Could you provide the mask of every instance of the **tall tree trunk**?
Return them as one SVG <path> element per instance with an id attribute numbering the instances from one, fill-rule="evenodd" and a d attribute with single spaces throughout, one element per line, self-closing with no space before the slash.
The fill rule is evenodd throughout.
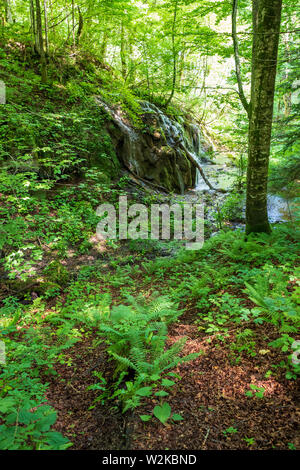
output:
<path id="1" fill-rule="evenodd" d="M 106 29 L 103 34 L 102 41 L 100 48 L 100 54 L 99 52 L 100 60 L 103 64 L 104 63 L 106 58 L 106 54 L 108 42 L 108 32 Z"/>
<path id="2" fill-rule="evenodd" d="M 289 69 L 291 60 L 290 57 L 290 36 L 288 32 L 287 34 L 285 34 L 283 39 L 285 46 L 285 58 L 286 62 L 285 67 L 285 79 L 288 83 L 289 77 Z M 290 115 L 292 106 L 292 94 L 291 92 L 287 92 L 283 97 L 284 107 L 284 114 L 286 118 Z"/>
<path id="3" fill-rule="evenodd" d="M 237 36 L 237 18 L 238 4 L 238 0 L 233 0 L 232 17 L 232 34 L 234 50 L 235 65 L 238 88 L 238 91 L 241 102 L 249 117 L 249 105 L 245 96 L 243 88 L 241 73 L 241 69 L 239 53 L 239 48 Z"/>
<path id="4" fill-rule="evenodd" d="M 126 57 L 125 38 L 124 23 L 122 19 L 121 26 L 121 39 L 120 50 L 121 66 L 121 70 L 123 79 L 126 80 L 127 70 Z"/>
<path id="5" fill-rule="evenodd" d="M 40 57 L 41 71 L 42 81 L 45 82 L 47 81 L 47 70 L 45 53 L 43 39 L 42 17 L 41 14 L 40 0 L 35 0 L 36 10 L 36 25 L 37 47 L 38 47 L 37 51 Z"/>
<path id="6" fill-rule="evenodd" d="M 269 160 L 275 84 L 282 4 L 282 0 L 253 0 L 253 37 L 252 60 L 251 95 L 249 115 L 250 120 L 249 125 L 248 154 L 247 187 L 246 216 L 246 233 L 257 232 L 263 232 L 270 233 L 271 229 L 268 221 L 267 208 L 267 189 Z"/>
<path id="7" fill-rule="evenodd" d="M 128 39 L 128 57 L 129 55 L 128 62 L 128 79 L 129 83 L 133 84 L 135 80 L 135 76 L 136 72 L 135 62 L 133 58 L 134 55 L 133 52 L 134 36 L 132 32 L 129 32 Z"/>
<path id="8" fill-rule="evenodd" d="M 49 52 L 49 47 L 48 30 L 48 21 L 47 4 L 47 0 L 44 0 L 44 21 L 45 39 L 46 52 L 47 56 Z"/>
<path id="9" fill-rule="evenodd" d="M 13 21 L 11 5 L 11 1 L 9 0 L 5 0 L 5 21 L 8 23 L 12 23 Z"/>
<path id="10" fill-rule="evenodd" d="M 72 45 L 74 49 L 76 44 L 75 41 L 75 9 L 74 0 L 72 0 Z"/>
<path id="11" fill-rule="evenodd" d="M 78 8 L 77 6 L 79 20 L 78 24 L 78 28 L 76 38 L 76 46 L 78 46 L 82 35 L 83 25 L 84 25 L 83 16 L 81 12 L 79 5 Z"/>
<path id="12" fill-rule="evenodd" d="M 172 100 L 175 92 L 177 76 L 177 54 L 175 41 L 176 29 L 177 16 L 178 8 L 178 0 L 175 0 L 174 9 L 173 21 L 172 28 L 172 45 L 173 65 L 173 71 L 172 88 L 171 93 L 165 105 L 167 107 L 168 107 Z"/>
<path id="13" fill-rule="evenodd" d="M 38 48 L 37 43 L 36 26 L 35 13 L 34 3 L 33 0 L 30 0 L 30 16 L 31 22 L 32 40 L 32 50 L 33 52 L 37 52 Z"/>

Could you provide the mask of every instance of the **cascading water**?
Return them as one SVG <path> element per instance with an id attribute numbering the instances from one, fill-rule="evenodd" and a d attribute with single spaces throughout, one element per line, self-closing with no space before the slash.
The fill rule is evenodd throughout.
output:
<path id="1" fill-rule="evenodd" d="M 188 148 L 189 150 L 192 154 L 195 160 L 201 165 L 203 164 L 202 160 L 205 160 L 206 153 L 203 146 L 202 139 L 201 131 L 198 125 L 194 124 L 191 124 L 190 127 L 191 138 L 190 140 L 192 145 L 189 145 L 189 141 L 188 144 Z M 196 174 L 195 189 L 197 189 L 203 180 L 200 173 L 199 169 L 197 167 Z"/>
<path id="2" fill-rule="evenodd" d="M 172 147 L 178 147 L 179 142 L 184 150 L 188 150 L 196 162 L 201 165 L 203 157 L 205 159 L 205 150 L 203 146 L 203 137 L 201 134 L 201 130 L 197 124 L 190 124 L 185 127 L 176 121 L 171 119 L 167 116 L 155 105 L 146 101 L 142 101 L 141 104 L 142 109 L 145 113 L 154 114 L 163 133 L 166 139 L 167 144 Z M 198 167 L 196 170 L 196 176 L 195 187 L 197 187 L 202 179 Z M 176 170 L 180 187 L 184 187 L 180 171 L 176 167 Z M 178 148 L 179 155 L 181 152 L 180 148 Z"/>
<path id="3" fill-rule="evenodd" d="M 171 146 L 177 144 L 178 140 L 183 139 L 184 133 L 182 126 L 177 122 L 171 119 L 167 116 L 155 105 L 146 101 L 142 101 L 140 104 L 142 109 L 145 113 L 154 114 L 166 138 L 167 143 Z"/>
<path id="4" fill-rule="evenodd" d="M 144 130 L 132 127 L 120 107 L 106 105 L 100 98 L 96 98 L 97 103 L 111 116 L 114 126 L 107 126 L 119 159 L 132 175 L 167 190 L 184 193 L 187 188 L 195 187 L 195 180 L 199 181 L 199 172 L 212 189 L 203 172 L 200 163 L 202 158 L 205 154 L 204 140 L 199 127 L 194 123 L 180 123 L 164 114 L 157 106 L 146 101 L 141 101 L 141 118 L 145 125 Z"/>

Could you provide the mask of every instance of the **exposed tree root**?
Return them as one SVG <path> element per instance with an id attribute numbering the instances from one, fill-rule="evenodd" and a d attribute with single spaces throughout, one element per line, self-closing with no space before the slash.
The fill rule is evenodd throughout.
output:
<path id="1" fill-rule="evenodd" d="M 221 188 L 216 188 L 212 186 L 212 185 L 206 176 L 202 168 L 198 162 L 195 159 L 189 150 L 184 146 L 182 142 L 179 142 L 179 145 L 181 149 L 185 152 L 188 158 L 191 162 L 199 171 L 204 181 L 208 186 L 210 189 L 219 192 L 226 193 L 227 191 Z"/>

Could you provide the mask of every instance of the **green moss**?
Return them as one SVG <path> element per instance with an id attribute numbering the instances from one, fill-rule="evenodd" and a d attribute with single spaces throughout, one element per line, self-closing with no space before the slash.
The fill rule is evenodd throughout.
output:
<path id="1" fill-rule="evenodd" d="M 171 178 L 166 167 L 164 167 L 160 175 L 161 179 L 161 185 L 170 191 L 172 191 L 173 186 L 171 180 Z"/>
<path id="2" fill-rule="evenodd" d="M 65 286 L 68 282 L 69 279 L 69 275 L 68 271 L 65 266 L 61 265 L 63 264 L 57 260 L 52 260 L 49 265 L 45 268 L 43 273 L 47 282 L 58 284 L 58 286 Z"/>

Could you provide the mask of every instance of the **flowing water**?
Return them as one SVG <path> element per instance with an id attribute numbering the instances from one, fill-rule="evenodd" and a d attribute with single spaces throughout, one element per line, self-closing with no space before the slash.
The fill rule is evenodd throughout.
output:
<path id="1" fill-rule="evenodd" d="M 207 162 L 207 153 L 205 149 L 205 144 L 207 148 L 207 141 L 202 134 L 200 127 L 196 123 L 182 124 L 173 119 L 172 119 L 165 114 L 155 105 L 146 101 L 142 101 L 140 104 L 143 111 L 155 116 L 155 118 L 165 137 L 167 143 L 170 147 L 175 148 L 179 154 L 186 150 L 191 154 L 192 158 L 202 166 L 203 166 L 203 162 Z M 206 185 L 203 180 L 198 169 L 196 171 L 196 188 L 201 190 L 201 184 Z M 179 184 L 182 194 L 184 193 L 183 179 L 178 167 L 176 168 Z M 211 142 L 209 146 L 213 146 Z"/>
<path id="2" fill-rule="evenodd" d="M 229 193 L 232 189 L 237 177 L 237 168 L 232 166 L 228 157 L 215 151 L 212 141 L 208 144 L 215 152 L 214 161 L 210 163 L 207 153 L 207 138 L 204 137 L 200 128 L 196 123 L 180 123 L 164 114 L 157 106 L 146 101 L 141 101 L 140 104 L 144 114 L 148 113 L 154 116 L 169 146 L 176 149 L 179 155 L 182 154 L 182 150 L 188 150 L 194 159 L 199 163 L 208 179 L 213 187 L 225 190 Z M 112 108 L 98 98 L 96 102 L 108 112 L 124 134 L 128 142 L 127 146 L 129 154 L 130 165 L 134 172 L 139 175 L 138 161 L 135 157 L 136 146 L 139 136 L 137 132 L 123 120 L 124 118 L 119 111 Z M 198 169 L 196 171 L 196 181 L 195 188 L 185 193 L 184 187 L 183 178 L 178 165 L 176 165 L 176 171 L 181 192 L 187 200 L 191 200 L 199 198 L 204 194 L 212 194 L 215 201 L 223 202 L 225 197 L 210 189 L 203 179 Z M 268 211 L 270 223 L 273 223 L 290 220 L 293 209 L 289 204 L 288 200 L 283 197 L 269 194 L 268 197 Z M 212 206 L 211 211 L 216 210 Z"/>

